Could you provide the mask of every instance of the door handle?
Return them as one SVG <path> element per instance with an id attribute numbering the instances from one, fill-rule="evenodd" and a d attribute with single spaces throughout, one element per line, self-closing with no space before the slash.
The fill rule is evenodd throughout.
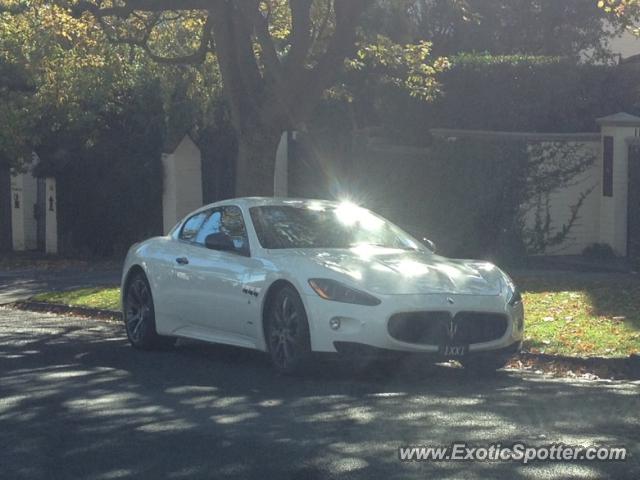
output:
<path id="1" fill-rule="evenodd" d="M 187 257 L 179 257 L 175 259 L 177 263 L 181 265 L 185 265 L 189 263 L 189 261 Z"/>

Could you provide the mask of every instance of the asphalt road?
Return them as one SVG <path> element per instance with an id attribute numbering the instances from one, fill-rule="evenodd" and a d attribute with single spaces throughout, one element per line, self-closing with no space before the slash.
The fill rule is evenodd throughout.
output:
<path id="1" fill-rule="evenodd" d="M 0 479 L 97 479 L 142 478 L 314 479 L 343 477 L 368 479 L 485 478 L 640 478 L 640 383 L 553 380 L 519 372 L 504 372 L 491 380 L 468 377 L 460 368 L 430 367 L 417 362 L 389 365 L 383 370 L 357 369 L 348 364 L 325 360 L 305 378 L 278 377 L 267 365 L 262 353 L 200 344 L 183 344 L 171 351 L 154 353 L 138 352 L 126 345 L 120 324 L 0 309 Z M 500 442 L 505 445 L 520 440 L 536 446 L 551 443 L 625 445 L 633 456 L 625 462 L 539 463 L 524 465 L 503 462 L 403 463 L 398 460 L 398 447 L 409 444 L 440 445 L 459 440 L 478 445 Z"/>
<path id="2" fill-rule="evenodd" d="M 47 270 L 43 269 L 26 269 L 0 270 L 0 305 L 26 300 L 37 293 L 107 285 L 119 285 L 121 271 L 117 269 L 93 270 L 85 270 L 77 268 Z"/>

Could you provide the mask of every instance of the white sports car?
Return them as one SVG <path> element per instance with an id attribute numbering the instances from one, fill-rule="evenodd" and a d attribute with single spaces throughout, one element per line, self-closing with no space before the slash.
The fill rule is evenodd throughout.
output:
<path id="1" fill-rule="evenodd" d="M 337 352 L 360 355 L 377 354 L 422 354 L 434 360 L 458 359 L 464 367 L 478 371 L 493 371 L 503 366 L 511 355 L 520 349 L 523 336 L 524 315 L 521 295 L 509 277 L 494 265 L 483 261 L 449 259 L 435 254 L 430 243 L 423 244 L 383 218 L 354 204 L 314 200 L 263 198 L 241 198 L 210 204 L 188 215 L 165 236 L 152 238 L 131 247 L 125 261 L 122 282 L 122 302 L 127 335 L 134 348 L 148 349 L 172 345 L 177 336 L 267 351 L 277 370 L 292 374 L 305 366 L 314 352 Z"/>

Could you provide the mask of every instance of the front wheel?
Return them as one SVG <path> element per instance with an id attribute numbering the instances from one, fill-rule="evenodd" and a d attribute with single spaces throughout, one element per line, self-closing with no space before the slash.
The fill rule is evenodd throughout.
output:
<path id="1" fill-rule="evenodd" d="M 311 356 L 310 336 L 308 322 L 304 306 L 297 291 L 293 287 L 287 286 L 278 291 L 269 306 L 265 320 L 265 335 L 271 360 L 278 372 L 285 374 L 293 374 L 300 373 L 307 366 Z"/>
<path id="2" fill-rule="evenodd" d="M 155 315 L 154 304 L 150 286 L 144 273 L 140 272 L 135 272 L 128 283 L 124 299 L 124 307 L 123 312 L 125 327 L 128 339 L 133 347 L 145 350 L 160 349 L 172 346 L 175 342 L 174 338 L 161 336 L 157 334 L 155 322 Z"/>

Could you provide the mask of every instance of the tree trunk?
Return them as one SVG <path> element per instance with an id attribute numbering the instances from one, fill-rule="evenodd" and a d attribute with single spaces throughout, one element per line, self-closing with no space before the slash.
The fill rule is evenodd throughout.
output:
<path id="1" fill-rule="evenodd" d="M 254 196 L 274 196 L 274 180 L 276 152 L 283 130 L 263 126 L 259 128 L 252 128 L 251 130 L 238 133 L 238 154 L 235 175 L 235 197 Z"/>

